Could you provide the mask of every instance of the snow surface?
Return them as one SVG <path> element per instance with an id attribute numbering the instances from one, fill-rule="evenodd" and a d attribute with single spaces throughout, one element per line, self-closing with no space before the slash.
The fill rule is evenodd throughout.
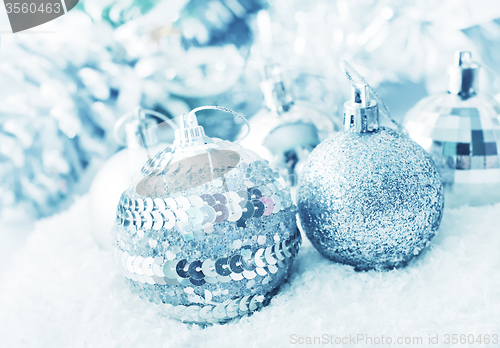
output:
<path id="1" fill-rule="evenodd" d="M 440 347 L 480 347 L 479 343 L 454 345 L 444 343 L 446 334 L 500 334 L 500 204 L 478 208 L 468 207 L 445 211 L 439 234 L 434 238 L 431 246 L 405 268 L 388 272 L 355 272 L 352 267 L 333 263 L 321 257 L 306 239 L 295 261 L 293 276 L 266 308 L 255 314 L 232 323 L 205 328 L 184 324 L 159 315 L 148 303 L 130 292 L 114 264 L 112 254 L 99 248 L 90 235 L 87 208 L 87 197 L 78 199 L 70 210 L 39 222 L 17 254 L 9 270 L 0 283 L 0 347 L 268 347 L 313 346 L 305 344 L 293 344 L 295 339 L 327 335 L 333 341 L 323 346 L 342 346 L 330 344 L 338 338 L 367 334 L 372 338 L 423 337 L 423 347 L 428 346 L 429 335 L 438 337 Z M 375 345 L 361 341 L 356 345 L 348 344 L 343 346 L 370 347 Z M 393 347 L 418 347 L 413 344 L 397 345 L 393 343 Z"/>

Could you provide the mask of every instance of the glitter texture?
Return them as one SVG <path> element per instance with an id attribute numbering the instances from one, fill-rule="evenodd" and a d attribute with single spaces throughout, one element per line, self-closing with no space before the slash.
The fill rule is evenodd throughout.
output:
<path id="1" fill-rule="evenodd" d="M 288 278 L 292 262 L 302 241 L 296 225 L 296 210 L 285 182 L 276 171 L 270 168 L 267 162 L 254 153 L 230 142 L 215 139 L 204 144 L 171 150 L 167 148 L 144 166 L 143 172 L 146 176 L 122 194 L 117 212 L 115 261 L 134 292 L 156 304 L 161 312 L 181 321 L 201 324 L 222 323 L 253 312 L 266 305 L 282 283 Z M 199 159 L 208 154 L 210 161 Z M 147 178 L 157 186 L 148 186 Z M 148 197 L 138 192 L 150 192 Z"/>
<path id="2" fill-rule="evenodd" d="M 342 132 L 327 139 L 313 151 L 300 182 L 298 203 L 301 222 L 307 236 L 322 255 L 334 261 L 355 266 L 356 270 L 389 269 L 404 265 L 425 248 L 436 233 L 441 221 L 444 205 L 443 187 L 438 173 L 430 156 L 417 144 L 407 136 L 388 128 L 380 127 L 377 131 L 364 133 Z"/>

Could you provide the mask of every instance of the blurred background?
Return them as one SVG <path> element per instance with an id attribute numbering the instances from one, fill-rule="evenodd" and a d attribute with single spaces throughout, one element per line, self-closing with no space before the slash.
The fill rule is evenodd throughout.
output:
<path id="1" fill-rule="evenodd" d="M 480 90 L 492 96 L 500 92 L 497 75 L 500 71 L 500 6 L 496 0 L 236 0 L 85 0 L 59 19 L 17 34 L 2 34 L 0 62 L 0 276 L 9 266 L 10 260 L 38 219 L 53 215 L 66 209 L 78 195 L 86 194 L 95 176 L 109 157 L 121 149 L 126 142 L 117 141 L 113 130 L 121 116 L 139 106 L 157 111 L 172 119 L 200 105 L 218 105 L 228 107 L 250 118 L 265 106 L 261 88 L 263 66 L 278 63 L 289 91 L 294 100 L 308 101 L 339 124 L 342 107 L 351 90 L 338 63 L 348 60 L 378 92 L 391 111 L 393 118 L 399 122 L 412 106 L 425 96 L 447 90 L 447 69 L 456 50 L 471 51 L 474 60 L 490 68 L 482 70 Z M 243 122 L 229 114 L 206 112 L 198 117 L 208 136 L 235 141 Z"/>

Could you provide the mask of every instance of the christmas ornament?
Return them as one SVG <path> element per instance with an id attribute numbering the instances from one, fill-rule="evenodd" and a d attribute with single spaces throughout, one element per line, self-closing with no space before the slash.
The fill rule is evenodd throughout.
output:
<path id="1" fill-rule="evenodd" d="M 304 161 L 315 146 L 328 137 L 335 129 L 332 119 L 313 107 L 299 101 L 293 101 L 285 85 L 279 64 L 265 65 L 264 72 L 265 80 L 260 84 L 264 96 L 265 108 L 261 109 L 250 121 L 252 131 L 248 137 L 242 141 L 242 145 L 255 151 L 261 156 L 269 161 L 271 165 L 279 169 L 282 176 L 286 178 L 292 186 L 296 184 L 297 178 L 300 173 Z"/>
<path id="2" fill-rule="evenodd" d="M 298 200 L 299 214 L 302 226 L 307 236 L 322 255 L 334 261 L 355 266 L 356 270 L 387 269 L 403 266 L 427 246 L 439 228 L 444 206 L 443 189 L 439 175 L 430 156 L 408 136 L 389 128 L 379 127 L 378 121 L 379 113 L 377 102 L 368 98 L 368 84 L 355 82 L 352 99 L 344 104 L 344 130 L 321 143 L 311 154 L 300 181 Z"/>
<path id="3" fill-rule="evenodd" d="M 301 238 L 296 226 L 295 207 L 292 203 L 289 190 L 277 171 L 270 168 L 267 162 L 254 153 L 234 143 L 206 137 L 202 127 L 197 124 L 196 111 L 213 108 L 243 116 L 222 107 L 202 107 L 182 116 L 180 129 L 176 130 L 174 145 L 166 148 L 145 164 L 142 170 L 144 177 L 123 193 L 118 205 L 116 231 L 116 259 L 134 292 L 154 303 L 165 313 L 181 321 L 203 324 L 224 322 L 251 313 L 267 304 L 280 285 L 287 279 L 293 259 L 297 253 Z"/>
<path id="4" fill-rule="evenodd" d="M 478 75 L 479 66 L 471 61 L 471 56 L 469 52 L 457 52 L 454 66 L 449 68 L 449 85 L 448 92 L 430 96 L 422 100 L 407 114 L 404 123 L 408 130 L 411 137 L 421 145 L 432 155 L 441 175 L 444 184 L 447 197 L 447 205 L 451 207 L 466 204 L 475 205 L 488 204 L 500 201 L 500 159 L 498 149 L 500 149 L 500 104 L 488 96 L 477 93 Z"/>
<path id="5" fill-rule="evenodd" d="M 168 145 L 159 138 L 157 121 L 151 118 L 153 116 L 165 122 L 175 129 L 176 125 L 165 116 L 151 110 L 138 109 L 125 115 L 115 124 L 115 140 L 121 145 L 127 147 L 110 157 L 96 175 L 90 188 L 89 195 L 89 212 L 91 223 L 91 232 L 94 238 L 101 248 L 111 249 L 113 236 L 111 232 L 115 220 L 114 215 L 122 192 L 130 186 L 139 173 L 145 161 Z M 120 130 L 125 130 L 126 140 L 121 140 Z"/>

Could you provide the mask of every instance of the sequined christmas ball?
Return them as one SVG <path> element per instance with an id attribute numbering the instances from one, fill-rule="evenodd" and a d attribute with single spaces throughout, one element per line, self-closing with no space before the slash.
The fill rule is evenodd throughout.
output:
<path id="1" fill-rule="evenodd" d="M 143 170 L 144 178 L 123 193 L 118 208 L 116 231 L 117 250 L 116 259 L 134 292 L 158 305 L 163 312 L 176 319 L 199 324 L 222 323 L 253 312 L 267 304 L 280 285 L 286 280 L 301 240 L 296 224 L 296 210 L 285 182 L 264 160 L 254 153 L 230 142 L 205 137 L 202 143 L 167 148 L 147 163 Z"/>
<path id="2" fill-rule="evenodd" d="M 404 265 L 425 248 L 436 233 L 440 224 L 444 207 L 443 186 L 430 156 L 417 144 L 407 136 L 390 129 L 381 127 L 374 131 L 365 133 L 343 132 L 329 138 L 313 150 L 300 181 L 298 202 L 299 216 L 306 235 L 322 255 L 334 261 L 354 266 L 357 270 L 388 269 Z"/>

